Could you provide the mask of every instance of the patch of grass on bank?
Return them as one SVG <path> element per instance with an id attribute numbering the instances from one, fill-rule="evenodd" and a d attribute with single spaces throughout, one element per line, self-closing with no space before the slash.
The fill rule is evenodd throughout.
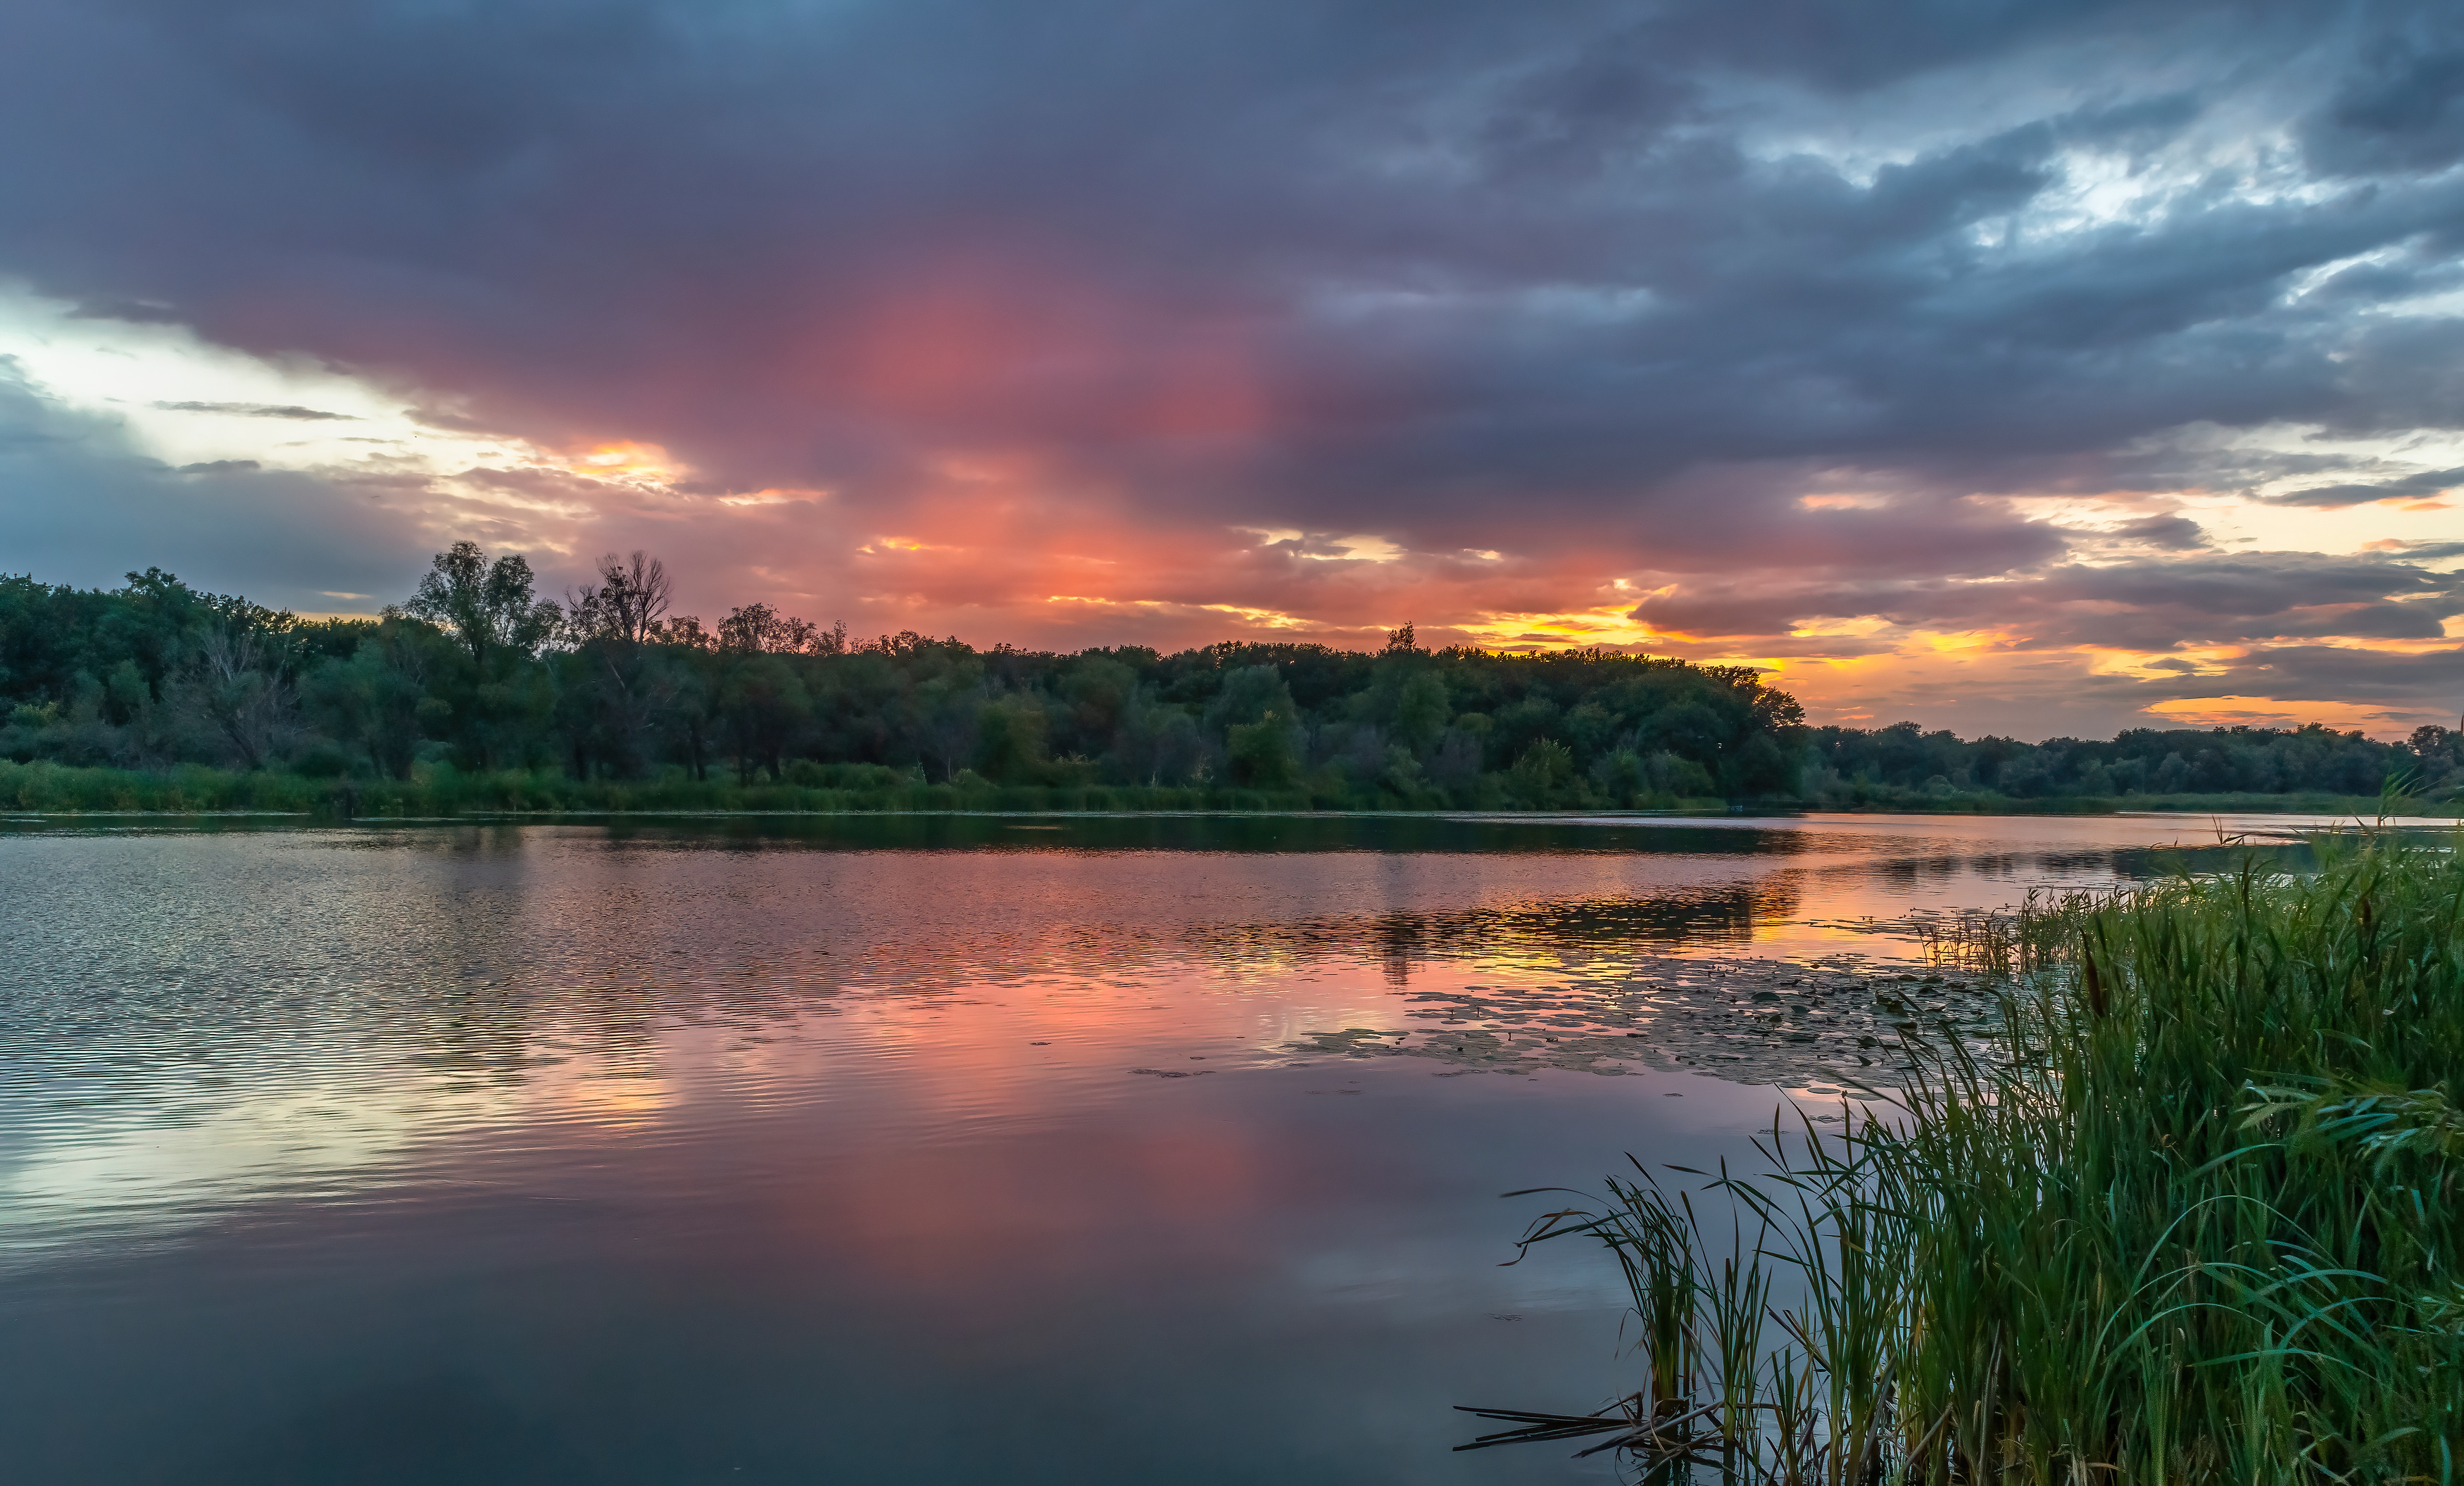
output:
<path id="1" fill-rule="evenodd" d="M 1688 1481 L 1696 1470 L 1737 1481 L 2453 1482 L 2464 1442 L 2464 1114 L 2454 1103 L 2464 1063 L 2464 865 L 2453 853 L 2381 837 L 2357 845 L 2323 842 L 2316 876 L 2287 876 L 2254 863 L 2228 875 L 2031 907 L 2005 945 L 2015 977 L 2003 1046 L 1929 1052 L 1898 1117 L 1828 1133 L 1810 1121 L 1765 1145 L 1768 1172 L 1612 1180 L 1607 1202 L 1544 1216 L 1526 1241 L 1585 1235 L 1606 1243 L 1624 1269 L 1639 1322 L 1642 1384 L 1597 1418 L 1491 1411 L 1518 1427 L 1494 1441 L 1606 1437 L 1658 1482 Z"/>

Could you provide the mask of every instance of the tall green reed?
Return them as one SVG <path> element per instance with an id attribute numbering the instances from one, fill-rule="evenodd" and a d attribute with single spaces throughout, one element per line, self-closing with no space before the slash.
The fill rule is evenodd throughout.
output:
<path id="1" fill-rule="evenodd" d="M 1694 1191 L 1619 1179 L 1606 1203 L 1545 1215 L 1524 1241 L 1589 1235 L 1617 1254 L 1640 1320 L 1647 1386 L 1602 1416 L 1513 1415 L 1524 1427 L 1489 1440 L 1605 1433 L 1649 1478 L 1845 1483 L 1930 1480 L 2453 1483 L 2464 1419 L 2464 1126 L 2454 1083 L 2464 1065 L 2464 866 L 2453 852 L 2379 833 L 2317 842 L 2318 869 L 2295 875 L 2252 857 L 2228 873 L 2031 903 L 2003 922 L 2004 944 L 1981 955 L 2011 966 L 2003 1035 L 1984 1059 L 1948 1037 L 1911 1046 L 1904 1084 L 1828 1134 L 1806 1117 L 1762 1141 L 1763 1171 L 1705 1173 Z M 1728 1242 L 1707 1242 L 1697 1198 L 1730 1202 Z"/>

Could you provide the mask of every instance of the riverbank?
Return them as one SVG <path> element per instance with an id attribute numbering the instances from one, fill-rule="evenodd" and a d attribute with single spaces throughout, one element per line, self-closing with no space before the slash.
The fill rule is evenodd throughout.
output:
<path id="1" fill-rule="evenodd" d="M 2387 797 L 2305 792 L 2265 794 L 2239 792 L 2057 797 L 2021 798 L 1993 795 L 1933 797 L 1912 795 L 1900 798 L 1842 802 L 1815 797 L 1796 801 L 1796 808 L 1829 814 L 1859 815 L 2095 816 L 2143 812 L 2214 815 L 2277 814 L 2373 818 L 2382 812 Z M 2402 796 L 2405 814 L 2447 818 L 2458 814 L 2459 801 L 2450 798 L 2428 799 Z"/>
<path id="2" fill-rule="evenodd" d="M 687 777 L 680 769 L 643 780 L 578 779 L 557 773 L 507 771 L 475 775 L 425 765 L 408 780 L 319 776 L 276 771 L 246 772 L 189 765 L 159 770 L 127 770 L 0 761 L 0 811 L 22 814 L 278 814 L 336 819 L 436 818 L 464 815 L 792 814 L 972 812 L 1061 813 L 1366 811 L 1436 813 L 1581 808 L 1577 801 L 1533 804 L 1483 792 L 1463 799 L 1436 794 L 1415 800 L 1332 789 L 1266 790 L 1221 786 L 1010 786 L 979 781 L 937 785 L 879 766 L 852 765 L 810 769 L 808 780 L 749 783 Z M 2104 815 L 2133 811 L 2225 814 L 2376 815 L 2383 802 L 2375 797 L 2237 794 L 2022 799 L 1971 796 L 1846 805 L 1776 797 L 1740 803 L 1675 795 L 1639 799 L 1639 810 L 1704 814 L 1736 810 L 1974 815 Z M 2453 806 L 2407 807 L 2418 813 L 2447 814 Z"/>
<path id="3" fill-rule="evenodd" d="M 1072 788 L 932 785 L 887 769 L 848 768 L 829 771 L 812 783 L 693 780 L 677 771 L 644 780 L 578 779 L 559 774 L 509 771 L 474 775 L 425 766 L 407 780 L 311 776 L 272 771 L 243 772 L 187 765 L 157 771 L 77 768 L 41 763 L 0 763 L 0 809 L 38 814 L 282 814 L 332 819 L 433 818 L 457 815 L 693 813 L 815 814 L 989 810 L 1022 812 L 1281 810 L 1314 808 L 1308 792 L 1125 786 Z"/>
<path id="4" fill-rule="evenodd" d="M 1643 1366 L 1624 1408 L 1595 1416 L 1483 1410 L 1516 1426 L 1480 1443 L 1611 1437 L 1653 1479 L 1703 1464 L 1736 1481 L 1986 1480 L 2448 1480 L 2464 1410 L 2464 1293 L 2454 1278 L 2464 1233 L 2464 1120 L 2453 1100 L 2464 1045 L 2464 871 L 2453 854 L 2378 836 L 2295 875 L 2252 859 L 2235 871 L 2108 894 L 2034 901 L 1973 944 L 2010 980 L 2006 1030 L 1974 1056 L 1969 1028 L 1905 1026 L 1901 1090 L 1832 1134 L 1811 1124 L 1772 1131 L 1759 1178 L 1666 1167 L 1611 1179 L 1601 1205 L 1543 1216 L 1525 1241 L 1586 1235 L 1613 1248 L 1631 1286 Z M 1735 1200 L 1739 1226 L 1709 1216 Z"/>

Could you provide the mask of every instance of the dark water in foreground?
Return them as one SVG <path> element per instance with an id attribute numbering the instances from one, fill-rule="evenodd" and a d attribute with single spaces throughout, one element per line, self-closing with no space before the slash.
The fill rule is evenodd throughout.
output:
<path id="1" fill-rule="evenodd" d="M 1857 1076 L 1873 976 L 1910 974 L 1925 914 L 2213 861 L 2211 820 L 1849 819 L 1647 825 L 1321 819 L 1007 820 L 981 819 L 639 826 L 451 826 L 284 831 L 0 829 L 0 1480 L 34 1482 L 1525 1482 L 1612 1478 L 1556 1447 L 1451 1455 L 1478 1429 L 1449 1404 L 1592 1408 L 1625 1384 L 1613 1272 L 1571 1245 L 1501 1269 L 1537 1199 L 1498 1200 L 1507 1188 L 1592 1184 L 1627 1153 L 1696 1165 L 1744 1153 L 1783 1097 Z"/>

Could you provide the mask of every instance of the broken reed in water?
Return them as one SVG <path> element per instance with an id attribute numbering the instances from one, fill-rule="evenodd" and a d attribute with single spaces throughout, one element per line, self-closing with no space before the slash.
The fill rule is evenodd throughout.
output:
<path id="1" fill-rule="evenodd" d="M 1992 955 L 2012 968 L 2004 1044 L 1983 1059 L 1952 1040 L 1925 1049 L 1895 1114 L 1850 1120 L 1843 1134 L 1774 1127 L 1763 1174 L 1686 1173 L 1702 1184 L 1611 1179 L 1606 1202 L 1544 1215 L 1524 1243 L 1583 1235 L 1606 1243 L 1625 1271 L 1639 1325 L 1643 1386 L 1596 1416 L 1471 1410 L 1518 1426 L 1462 1447 L 1575 1437 L 1622 1453 L 1646 1481 L 1864 1482 L 2453 1482 L 2464 1445 L 2464 1114 L 2453 1102 L 2464 1060 L 2464 860 L 2385 833 L 2322 843 L 2316 874 L 2291 875 L 2250 861 L 2232 874 L 2029 904 Z"/>

